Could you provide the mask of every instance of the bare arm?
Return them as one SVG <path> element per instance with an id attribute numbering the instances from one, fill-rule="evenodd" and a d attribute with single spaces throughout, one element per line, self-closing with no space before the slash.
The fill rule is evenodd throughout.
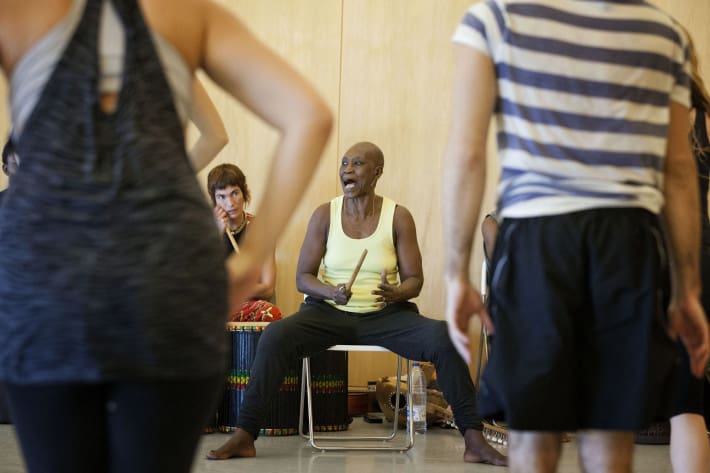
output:
<path id="1" fill-rule="evenodd" d="M 259 217 L 246 237 L 239 258 L 230 258 L 228 263 L 233 277 L 233 295 L 235 300 L 243 300 L 244 293 L 240 286 L 248 287 L 256 282 L 264 261 L 274 250 L 280 232 L 271 231 L 266 227 L 280 229 L 285 228 L 309 181 L 328 138 L 332 125 L 332 116 L 324 102 L 313 88 L 295 71 L 253 36 L 240 21 L 216 4 L 208 2 L 202 67 L 211 78 L 249 109 L 280 132 L 280 139 L 276 148 L 267 180 L 279 193 L 266 193 L 256 212 Z"/>
<path id="2" fill-rule="evenodd" d="M 689 354 L 692 372 L 698 377 L 702 376 L 710 351 L 708 344 L 708 328 L 705 315 L 699 301 L 701 289 L 699 264 L 700 258 L 700 216 L 699 196 L 695 164 L 689 140 L 688 109 L 672 101 L 670 109 L 671 116 L 666 157 L 664 194 L 666 205 L 662 215 L 667 232 L 671 258 L 672 280 L 672 295 L 669 310 L 671 331 L 679 335 Z"/>
<path id="3" fill-rule="evenodd" d="M 489 260 L 492 258 L 495 250 L 495 245 L 499 229 L 498 221 L 492 216 L 488 214 L 484 219 L 481 225 L 481 231 L 483 236 L 485 257 Z"/>
<path id="4" fill-rule="evenodd" d="M 486 170 L 486 143 L 489 125 L 497 93 L 494 66 L 490 57 L 468 47 L 455 45 L 456 67 L 453 96 L 451 129 L 444 164 L 443 203 L 445 254 L 445 270 L 447 290 L 446 316 L 452 341 L 464 359 L 470 361 L 468 329 L 471 316 L 478 314 L 491 333 L 493 328 L 478 291 L 472 286 L 469 275 L 469 269 L 473 240 L 485 186 Z"/>
<path id="5" fill-rule="evenodd" d="M 321 262 L 325 254 L 330 221 L 330 204 L 326 203 L 318 207 L 314 212 L 310 220 L 300 253 L 297 268 L 296 284 L 299 291 L 307 295 L 320 299 L 327 299 L 335 301 L 339 305 L 346 305 L 352 293 L 345 291 L 344 283 L 334 286 L 321 281 L 318 277 Z"/>
<path id="6" fill-rule="evenodd" d="M 310 84 L 299 74 L 261 42 L 233 15 L 218 3 L 208 0 L 154 0 L 140 2 L 150 26 L 174 45 L 192 69 L 202 68 L 210 78 L 247 108 L 277 130 L 280 138 L 275 150 L 267 179 L 279 192 L 266 194 L 256 212 L 260 217 L 246 237 L 239 258 L 230 258 L 227 264 L 232 277 L 231 290 L 233 306 L 241 302 L 257 282 L 265 260 L 272 254 L 281 232 L 268 229 L 284 229 L 302 197 L 332 128 L 332 116 L 323 100 Z M 0 1 L 0 59 L 4 71 L 8 74 L 27 48 L 65 14 L 71 4 L 69 0 L 50 2 L 30 2 L 19 0 Z M 13 32 L 23 33 L 19 38 L 12 37 Z M 6 25 L 15 25 L 11 31 Z"/>
<path id="7" fill-rule="evenodd" d="M 258 282 L 252 293 L 252 298 L 267 300 L 271 299 L 274 295 L 276 279 L 276 266 L 275 255 L 272 253 L 264 263 L 260 275 Z"/>
<path id="8" fill-rule="evenodd" d="M 671 106 L 671 116 L 664 172 L 665 176 L 664 196 L 666 205 L 663 215 L 669 235 L 671 255 L 674 266 L 674 295 L 687 292 L 693 295 L 699 295 L 701 288 L 699 274 L 700 225 L 699 193 L 696 178 L 696 170 L 690 142 L 687 138 L 690 134 L 690 126 L 686 118 L 689 114 L 688 109 L 672 101 Z"/>
<path id="9" fill-rule="evenodd" d="M 384 270 L 381 276 L 382 280 L 377 289 L 371 292 L 379 297 L 375 301 L 389 303 L 400 301 L 406 301 L 418 296 L 423 285 L 423 278 L 422 259 L 417 239 L 415 222 L 409 210 L 397 204 L 394 215 L 393 228 L 400 281 L 399 285 L 390 285 L 386 280 Z"/>
<path id="10" fill-rule="evenodd" d="M 204 87 L 196 77 L 193 82 L 192 100 L 188 116 L 200 132 L 200 136 L 190 150 L 189 155 L 194 171 L 198 172 L 205 168 L 228 143 L 228 134 L 217 110 Z"/>

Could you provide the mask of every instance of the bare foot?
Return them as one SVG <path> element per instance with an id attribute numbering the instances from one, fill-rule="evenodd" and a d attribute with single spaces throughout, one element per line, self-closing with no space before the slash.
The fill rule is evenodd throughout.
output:
<path id="1" fill-rule="evenodd" d="M 216 450 L 210 450 L 207 455 L 207 459 L 212 460 L 224 460 L 236 457 L 254 457 L 256 452 L 252 435 L 243 430 L 239 429 L 221 446 Z"/>
<path id="2" fill-rule="evenodd" d="M 464 435 L 465 444 L 464 461 L 471 463 L 484 463 L 499 466 L 507 466 L 508 462 L 507 457 L 503 455 L 491 446 L 484 438 L 481 431 L 471 429 L 467 429 Z"/>

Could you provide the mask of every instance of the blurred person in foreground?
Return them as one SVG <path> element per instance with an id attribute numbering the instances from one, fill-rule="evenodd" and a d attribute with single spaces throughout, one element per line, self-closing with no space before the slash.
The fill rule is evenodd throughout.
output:
<path id="1" fill-rule="evenodd" d="M 0 211 L 0 238 L 14 250 L 0 252 L 0 376 L 6 383 L 13 418 L 28 472 L 189 472 L 201 431 L 214 410 L 223 381 L 226 347 L 224 334 L 229 298 L 240 302 L 252 289 L 264 260 L 272 253 L 277 239 L 303 193 L 331 130 L 331 115 L 314 89 L 251 34 L 241 22 L 217 3 L 206 0 L 59 0 L 51 2 L 0 1 L 0 66 L 9 83 L 14 145 L 23 163 L 11 180 Z M 202 69 L 215 83 L 280 132 L 269 180 L 280 189 L 278 198 L 267 196 L 258 208 L 263 220 L 254 224 L 238 258 L 225 259 L 210 207 L 193 174 L 204 163 L 192 163 L 185 148 L 184 129 L 190 113 L 196 69 Z"/>
<path id="2" fill-rule="evenodd" d="M 444 166 L 444 233 L 446 237 L 447 319 L 452 340 L 466 360 L 469 356 L 469 319 L 477 314 L 496 339 L 479 391 L 480 415 L 504 417 L 511 429 L 509 450 L 511 472 L 555 472 L 564 431 L 577 431 L 581 466 L 587 472 L 631 472 L 634 432 L 646 424 L 659 405 L 667 403 L 675 345 L 665 329 L 680 337 L 688 350 L 692 374 L 700 377 L 708 357 L 708 328 L 700 301 L 698 193 L 693 159 L 688 140 L 689 72 L 686 36 L 674 20 L 657 8 L 641 2 L 547 0 L 529 1 L 488 0 L 470 7 L 454 35 L 456 59 L 452 126 Z M 472 243 L 485 185 L 486 143 L 491 116 L 495 118 L 499 156 L 498 215 L 503 218 L 493 256 L 488 314 L 468 276 Z M 663 275 L 669 262 L 674 283 L 667 327 L 662 294 Z M 663 250 L 664 228 L 668 237 L 669 256 Z"/>

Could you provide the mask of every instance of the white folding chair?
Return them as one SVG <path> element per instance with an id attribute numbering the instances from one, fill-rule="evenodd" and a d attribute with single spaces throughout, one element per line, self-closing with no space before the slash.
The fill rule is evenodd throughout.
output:
<path id="1" fill-rule="evenodd" d="M 308 439 L 311 446 L 322 451 L 365 450 L 406 451 L 412 448 L 414 441 L 414 435 L 413 418 L 411 413 L 412 401 L 410 373 L 411 362 L 406 360 L 407 393 L 406 400 L 407 417 L 405 442 L 396 441 L 397 436 L 401 390 L 400 389 L 401 367 L 403 358 L 397 355 L 397 374 L 393 426 L 391 433 L 383 436 L 369 436 L 315 435 L 312 405 L 312 395 L 309 357 L 303 358 L 302 382 L 299 423 L 299 431 L 301 436 Z M 335 345 L 328 349 L 333 351 L 390 352 L 386 348 L 374 345 Z M 304 433 L 304 405 L 307 401 L 308 433 Z"/>

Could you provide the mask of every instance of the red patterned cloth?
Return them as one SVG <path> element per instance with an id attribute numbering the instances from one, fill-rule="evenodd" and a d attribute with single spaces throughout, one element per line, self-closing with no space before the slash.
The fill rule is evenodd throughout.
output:
<path id="1" fill-rule="evenodd" d="M 281 319 L 281 313 L 278 307 L 267 301 L 261 300 L 249 300 L 244 303 L 239 311 L 233 314 L 230 319 L 230 322 L 269 322 Z"/>

